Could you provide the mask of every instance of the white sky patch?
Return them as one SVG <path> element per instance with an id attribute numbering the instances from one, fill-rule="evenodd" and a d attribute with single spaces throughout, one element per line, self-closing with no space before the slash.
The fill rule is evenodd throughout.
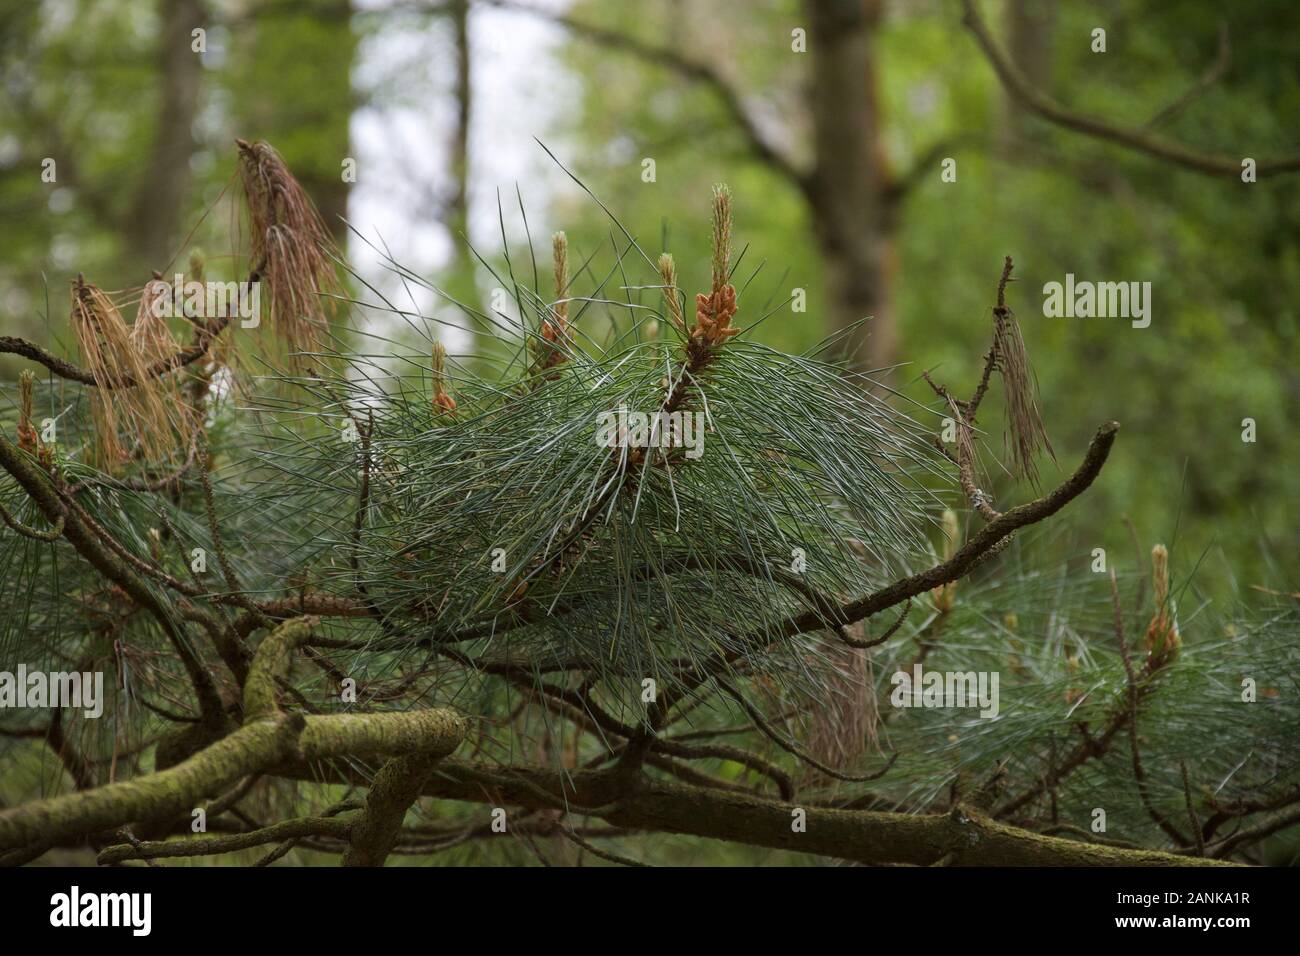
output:
<path id="1" fill-rule="evenodd" d="M 408 269 L 433 283 L 455 254 L 452 234 L 439 219 L 451 187 L 450 148 L 456 120 L 454 47 L 449 19 L 387 14 L 361 44 L 352 83 L 365 103 L 351 118 L 351 142 L 359 176 L 351 194 L 348 216 L 353 228 Z M 517 11 L 475 7 L 470 12 L 471 92 L 469 231 L 472 243 L 488 258 L 500 251 L 501 244 L 496 195 L 499 188 L 513 255 L 519 256 L 525 241 L 514 187 L 521 189 L 535 246 L 549 259 L 549 236 L 558 226 L 546 220 L 555 192 L 566 187 L 567 179 L 534 140 L 536 136 L 563 158 L 565 150 L 554 132 L 565 104 L 576 97 L 576 81 L 569 77 L 558 54 L 566 38 L 564 30 L 544 18 Z M 384 268 L 381 253 L 351 235 L 347 252 L 355 269 L 400 308 L 432 315 L 458 322 L 460 313 L 425 288 L 406 288 Z M 564 0 L 537 0 L 536 7 L 559 11 L 568 7 Z M 454 354 L 464 341 L 448 333 L 443 341 Z M 360 0 L 360 9 L 383 8 L 387 0 Z M 369 311 L 371 322 L 382 318 L 382 313 Z"/>

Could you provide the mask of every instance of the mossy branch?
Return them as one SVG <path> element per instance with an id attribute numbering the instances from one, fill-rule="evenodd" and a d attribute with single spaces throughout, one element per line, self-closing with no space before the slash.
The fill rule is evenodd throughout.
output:
<path id="1" fill-rule="evenodd" d="M 926 866 L 951 855 L 950 866 L 1182 866 L 1215 864 L 1219 861 L 1149 850 L 1133 850 L 1058 838 L 1020 829 L 963 807 L 950 814 L 932 815 L 837 809 L 697 786 L 643 779 L 633 788 L 611 770 L 553 771 L 517 766 L 492 775 L 458 761 L 444 761 L 422 788 L 425 796 L 481 803 L 491 801 L 540 810 L 567 805 L 594 808 L 583 811 L 623 828 L 693 835 L 737 843 L 827 856 L 872 864 L 900 863 Z M 298 778 L 320 780 L 319 769 L 305 766 L 285 770 Z M 792 828 L 794 810 L 804 810 L 806 827 L 800 833 Z M 336 767 L 340 782 L 350 782 L 353 771 Z M 486 775 L 498 782 L 489 790 L 481 783 Z"/>
<path id="2" fill-rule="evenodd" d="M 467 724 L 463 717 L 449 710 L 425 710 L 400 713 L 310 716 L 294 715 L 253 721 L 173 767 L 133 780 L 26 804 L 0 813 L 0 851 L 40 842 L 59 843 L 139 821 L 169 820 L 184 814 L 248 774 L 269 772 L 281 765 L 346 758 L 370 758 L 414 753 L 433 757 L 448 754 L 463 740 Z"/>
<path id="3" fill-rule="evenodd" d="M 245 683 L 243 701 L 245 720 L 249 721 L 280 714 L 280 709 L 277 700 L 277 679 L 288 673 L 293 653 L 310 635 L 319 622 L 319 618 L 307 616 L 290 619 L 282 623 L 266 637 L 258 648 Z"/>
<path id="4" fill-rule="evenodd" d="M 286 762 L 410 755 L 444 757 L 459 745 L 468 727 L 464 718 L 452 711 L 436 709 L 391 713 L 310 716 L 280 714 L 274 702 L 274 678 L 287 670 L 291 650 L 307 636 L 314 625 L 311 619 L 296 619 L 283 623 L 260 646 L 252 664 L 245 701 L 248 715 L 244 726 L 176 765 L 142 778 L 26 804 L 0 813 L 0 851 L 39 842 L 55 843 L 138 821 L 168 820 L 187 813 L 203 799 L 215 795 L 249 774 L 262 773 Z"/>
<path id="5" fill-rule="evenodd" d="M 299 715 L 248 724 L 175 766 L 141 778 L 22 805 L 0 813 L 0 849 L 15 848 L 39 841 L 55 843 L 144 820 L 170 819 L 186 814 L 203 799 L 214 795 L 246 775 L 260 771 L 292 756 L 305 720 Z"/>
<path id="6" fill-rule="evenodd" d="M 380 769 L 369 789 L 364 810 L 349 831 L 350 844 L 342 859 L 343 866 L 356 867 L 381 866 L 397 841 L 406 812 L 419 797 L 422 789 L 438 758 L 429 756 L 406 756 L 391 759 Z"/>

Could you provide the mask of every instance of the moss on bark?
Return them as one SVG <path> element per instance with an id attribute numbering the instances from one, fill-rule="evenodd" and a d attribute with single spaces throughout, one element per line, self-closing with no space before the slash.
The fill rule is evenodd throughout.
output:
<path id="1" fill-rule="evenodd" d="M 65 795 L 0 812 L 0 851 L 39 843 L 55 843 L 135 822 L 169 820 L 189 812 L 204 798 L 213 796 L 245 776 L 297 761 L 412 755 L 436 758 L 451 753 L 464 737 L 468 722 L 454 711 L 436 709 L 389 713 L 309 716 L 281 714 L 275 699 L 276 679 L 287 671 L 293 651 L 315 626 L 315 619 L 303 618 L 284 622 L 264 640 L 255 655 L 245 693 L 246 722 L 242 727 L 171 767 L 134 780 Z"/>

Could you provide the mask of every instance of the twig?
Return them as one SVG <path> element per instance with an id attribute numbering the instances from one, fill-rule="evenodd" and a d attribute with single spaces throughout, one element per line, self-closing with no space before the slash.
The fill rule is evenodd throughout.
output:
<path id="1" fill-rule="evenodd" d="M 1180 768 L 1187 812 L 1198 856 L 1205 856 L 1205 845 L 1201 823 L 1196 812 L 1192 795 L 1189 773 L 1185 761 L 1180 761 Z"/>
<path id="2" fill-rule="evenodd" d="M 57 357 L 38 346 L 23 339 L 9 336 L 0 336 L 0 353 L 12 353 L 39 363 L 61 378 L 108 390 L 132 388 L 140 383 L 136 378 L 127 375 L 100 381 L 92 372 Z M 158 362 L 146 369 L 145 378 L 156 378 L 191 364 L 206 355 L 212 342 L 226 327 L 230 321 L 229 317 L 221 317 L 209 322 L 199 343 Z"/>
<path id="3" fill-rule="evenodd" d="M 1004 87 L 1021 105 L 1053 124 L 1099 139 L 1109 141 L 1203 174 L 1237 178 L 1242 171 L 1241 158 L 1201 152 L 1142 129 L 1125 128 L 1069 110 L 1033 86 L 997 45 L 977 10 L 974 0 L 963 0 L 964 22 L 976 39 Z M 1273 159 L 1257 161 L 1255 171 L 1258 178 L 1300 170 L 1300 154 L 1290 154 Z"/>
<path id="4" fill-rule="evenodd" d="M 1147 122 L 1145 129 L 1149 130 L 1165 123 L 1177 116 L 1226 74 L 1231 62 L 1231 53 L 1228 26 L 1226 22 L 1221 22 L 1219 27 L 1217 56 L 1210 66 L 1194 85 L 1175 101 L 1157 113 Z"/>
<path id="5" fill-rule="evenodd" d="M 55 541 L 62 535 L 65 522 L 65 516 L 59 513 L 51 528 L 43 531 L 31 527 L 21 522 L 8 511 L 4 506 L 0 503 L 0 519 L 13 530 L 23 536 L 46 543 Z"/>
<path id="6" fill-rule="evenodd" d="M 593 855 L 605 860 L 632 867 L 649 867 L 650 864 L 600 848 L 579 836 L 573 831 L 562 825 L 557 828 L 557 832 L 566 839 Z"/>
<path id="7" fill-rule="evenodd" d="M 719 686 L 741 705 L 758 729 L 781 748 L 818 771 L 836 780 L 859 783 L 875 781 L 883 777 L 892 767 L 899 757 L 897 752 L 893 754 L 882 768 L 869 774 L 855 775 L 843 773 L 819 761 L 779 734 L 762 715 L 760 711 L 731 684 L 719 677 L 715 679 Z"/>

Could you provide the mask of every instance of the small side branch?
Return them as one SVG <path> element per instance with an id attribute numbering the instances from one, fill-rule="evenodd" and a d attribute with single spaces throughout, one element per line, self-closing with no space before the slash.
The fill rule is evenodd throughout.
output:
<path id="1" fill-rule="evenodd" d="M 773 630 L 778 636 L 789 637 L 823 628 L 829 624 L 843 626 L 857 621 L 961 578 L 983 557 L 1016 531 L 1052 516 L 1081 494 L 1093 483 L 1107 460 L 1120 426 L 1116 421 L 1101 426 L 1094 436 L 1084 457 L 1076 471 L 1051 492 L 1035 500 L 1010 509 L 985 526 L 949 559 L 919 573 L 900 580 L 870 595 L 840 607 L 834 619 L 827 621 L 817 613 L 806 613 L 789 619 Z M 749 642 L 769 642 L 765 633 L 750 636 Z"/>
<path id="2" fill-rule="evenodd" d="M 1143 129 L 1127 128 L 1072 111 L 1034 87 L 998 46 L 978 11 L 974 0 L 963 0 L 965 24 L 974 36 L 1007 92 L 1021 105 L 1051 123 L 1097 139 L 1116 143 L 1130 149 L 1203 174 L 1224 177 L 1238 177 L 1242 171 L 1241 157 L 1201 152 Z M 1258 161 L 1256 167 L 1257 178 L 1300 171 L 1300 152 L 1272 159 Z"/>
<path id="3" fill-rule="evenodd" d="M 58 357 L 37 345 L 20 338 L 9 336 L 0 336 L 0 353 L 15 354 L 41 364 L 58 377 L 107 390 L 130 389 L 141 381 L 129 375 L 108 379 L 97 378 L 93 372 Z M 194 363 L 206 355 L 212 342 L 225 328 L 230 320 L 227 316 L 215 320 L 201 332 L 198 343 L 156 363 L 145 371 L 144 379 L 156 378 Z"/>
<path id="4" fill-rule="evenodd" d="M 139 841 L 107 847 L 98 855 L 97 862 L 101 865 L 112 865 L 131 860 L 203 856 L 234 852 L 288 839 L 316 836 L 347 839 L 353 824 L 349 818 L 309 817 L 285 821 L 245 833 L 204 835 L 175 840 L 153 841 Z"/>

